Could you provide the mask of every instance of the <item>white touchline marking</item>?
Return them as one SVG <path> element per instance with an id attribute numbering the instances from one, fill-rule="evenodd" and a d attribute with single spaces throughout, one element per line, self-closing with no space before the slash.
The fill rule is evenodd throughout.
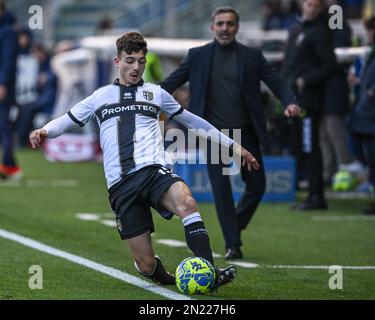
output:
<path id="1" fill-rule="evenodd" d="M 213 258 L 222 258 L 222 255 L 218 254 L 219 253 L 212 252 Z"/>
<path id="2" fill-rule="evenodd" d="M 173 300 L 195 300 L 187 296 L 180 294 L 168 289 L 150 283 L 128 273 L 106 266 L 76 255 L 63 251 L 34 240 L 5 230 L 0 228 L 0 237 L 17 242 L 27 247 L 59 257 L 64 259 L 110 276 L 117 279 L 151 292 Z"/>
<path id="3" fill-rule="evenodd" d="M 78 219 L 86 221 L 95 221 L 99 220 L 99 216 L 98 214 L 88 213 L 77 213 L 76 216 Z"/>
<path id="4" fill-rule="evenodd" d="M 232 264 L 237 266 L 250 269 L 254 268 L 283 269 L 328 269 L 333 266 L 340 267 L 343 269 L 356 270 L 375 270 L 375 266 L 348 266 L 334 265 L 324 266 L 312 265 L 308 266 L 308 265 L 304 266 L 300 265 L 260 265 L 255 263 L 247 262 L 236 261 L 232 260 L 228 260 L 227 262 L 228 264 Z"/>
<path id="5" fill-rule="evenodd" d="M 333 266 L 337 267 L 341 267 L 342 269 L 359 270 L 375 270 L 375 266 L 349 266 L 335 265 L 323 266 L 313 265 L 307 266 L 309 265 L 304 266 L 292 265 L 276 265 L 272 266 L 266 266 L 267 268 L 282 269 L 328 269 Z"/>
<path id="6" fill-rule="evenodd" d="M 259 267 L 259 265 L 254 263 L 246 262 L 242 262 L 238 261 L 228 260 L 228 263 L 242 267 L 247 268 L 255 268 Z"/>
<path id="7" fill-rule="evenodd" d="M 77 180 L 67 179 L 54 179 L 50 180 L 26 180 L 24 184 L 28 187 L 52 186 L 50 187 L 74 187 L 78 185 L 79 184 Z"/>
<path id="8" fill-rule="evenodd" d="M 328 269 L 332 266 L 315 266 L 313 265 L 309 266 L 287 265 L 263 266 L 252 262 L 240 261 L 228 260 L 227 262 L 234 265 L 245 268 L 256 268 L 261 267 L 279 269 Z M 155 241 L 160 244 L 172 247 L 187 247 L 186 243 L 183 241 L 172 239 L 159 239 Z M 79 213 L 75 216 L 80 219 L 89 221 L 92 220 L 99 220 L 99 214 Z M 340 266 L 344 269 L 359 270 L 375 270 L 375 266 Z M 116 227 L 116 223 L 112 220 L 108 220 L 104 219 L 99 221 L 101 223 L 108 226 L 112 227 Z M 214 258 L 222 258 L 222 255 L 212 252 Z M 329 218 L 329 216 L 313 216 L 313 220 L 316 217 Z M 357 216 L 345 216 L 348 217 L 359 217 Z M 330 216 L 332 217 L 336 217 L 340 218 L 340 216 Z"/>
<path id="9" fill-rule="evenodd" d="M 23 180 L 18 180 L 14 181 L 12 180 L 8 180 L 0 181 L 0 187 L 20 187 L 24 186 L 29 187 L 75 187 L 79 185 L 79 184 L 78 180 L 66 179 L 50 179 L 52 180 L 44 179 L 27 179 Z"/>
<path id="10" fill-rule="evenodd" d="M 160 239 L 155 241 L 157 242 L 157 243 L 165 245 L 172 247 L 187 247 L 187 243 L 179 240 L 171 239 Z M 217 253 L 213 252 L 212 252 L 213 257 L 216 258 L 220 258 L 223 256 Z"/>
<path id="11" fill-rule="evenodd" d="M 117 227 L 116 221 L 107 219 L 102 219 L 104 220 L 100 220 L 100 223 L 107 226 L 112 227 Z"/>
<path id="12" fill-rule="evenodd" d="M 375 216 L 367 216 L 353 215 L 349 215 L 347 216 L 312 216 L 312 220 L 315 221 L 359 221 L 375 221 Z"/>
<path id="13" fill-rule="evenodd" d="M 371 198 L 371 194 L 368 192 L 354 192 L 356 191 L 350 192 L 340 192 L 328 191 L 326 194 L 327 198 L 332 199 L 367 199 Z"/>
<path id="14" fill-rule="evenodd" d="M 162 244 L 172 247 L 185 247 L 187 246 L 185 242 L 177 240 L 171 239 L 158 239 L 160 240 L 156 240 L 156 242 Z"/>

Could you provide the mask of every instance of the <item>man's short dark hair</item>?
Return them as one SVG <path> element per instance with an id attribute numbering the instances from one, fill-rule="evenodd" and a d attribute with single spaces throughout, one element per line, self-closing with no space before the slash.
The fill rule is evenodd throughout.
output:
<path id="1" fill-rule="evenodd" d="M 231 13 L 235 15 L 237 25 L 239 23 L 240 17 L 238 11 L 237 11 L 233 8 L 228 6 L 226 7 L 219 7 L 212 13 L 211 17 L 211 21 L 214 21 L 216 16 L 220 14 L 229 13 Z"/>
<path id="2" fill-rule="evenodd" d="M 120 57 L 122 52 L 127 52 L 125 53 L 130 54 L 133 52 L 144 51 L 142 52 L 146 55 L 148 51 L 147 46 L 147 42 L 146 42 L 141 34 L 137 32 L 128 32 L 123 35 L 119 38 L 118 38 L 116 42 L 117 52 L 117 56 Z"/>

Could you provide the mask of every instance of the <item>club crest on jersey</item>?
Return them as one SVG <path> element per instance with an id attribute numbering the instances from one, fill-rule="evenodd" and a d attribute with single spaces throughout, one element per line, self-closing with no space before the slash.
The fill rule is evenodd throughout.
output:
<path id="1" fill-rule="evenodd" d="M 145 91 L 143 91 L 143 96 L 146 100 L 151 101 L 153 100 L 153 92 Z"/>
<path id="2" fill-rule="evenodd" d="M 126 92 L 123 94 L 123 98 L 126 99 L 132 99 L 132 93 L 130 92 Z"/>

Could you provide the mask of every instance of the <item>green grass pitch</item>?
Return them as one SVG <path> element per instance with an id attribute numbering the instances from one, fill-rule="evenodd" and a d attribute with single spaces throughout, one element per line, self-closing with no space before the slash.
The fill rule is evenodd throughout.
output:
<path id="1" fill-rule="evenodd" d="M 208 296 L 194 296 L 198 299 L 375 299 L 375 219 L 365 218 L 360 212 L 367 200 L 344 200 L 329 200 L 330 210 L 323 212 L 316 211 L 305 213 L 291 211 L 288 204 L 261 204 L 248 229 L 242 233 L 244 262 L 256 264 L 253 268 L 238 266 L 238 275 L 234 282 Z M 46 161 L 40 151 L 27 150 L 18 152 L 19 161 L 25 172 L 24 180 L 18 184 L 0 183 L 0 229 L 35 240 L 52 247 L 128 273 L 138 277 L 125 243 L 119 240 L 116 228 L 102 224 L 103 220 L 114 221 L 108 202 L 102 166 L 95 163 L 51 163 Z M 147 300 L 167 298 L 61 258 L 28 247 L 0 236 L 0 300 L 7 299 L 102 299 Z M 184 242 L 184 230 L 178 218 L 167 221 L 154 212 L 156 232 L 153 236 L 155 251 L 162 259 L 167 269 L 173 272 L 180 261 L 191 254 L 185 246 L 173 247 L 157 242 L 163 239 L 170 239 Z M 223 241 L 213 205 L 200 202 L 199 207 L 210 235 L 211 247 L 216 254 L 224 255 Z M 344 268 L 342 272 L 342 289 L 329 289 L 329 281 L 332 276 L 325 267 L 330 265 L 355 266 L 373 267 L 365 270 Z M 31 265 L 40 265 L 43 270 L 43 290 L 31 290 L 28 285 L 31 275 L 28 271 Z M 98 213 L 96 220 L 86 221 L 77 218 L 77 213 Z M 217 266 L 226 266 L 228 262 L 219 256 L 216 260 Z M 324 218 L 332 216 L 339 218 L 330 220 Z M 177 293 L 177 288 L 168 288 Z M 298 266 L 298 268 L 289 268 L 285 266 Z"/>

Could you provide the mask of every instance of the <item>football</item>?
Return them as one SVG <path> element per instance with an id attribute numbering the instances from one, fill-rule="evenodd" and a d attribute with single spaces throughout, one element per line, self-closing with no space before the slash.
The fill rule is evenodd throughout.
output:
<path id="1" fill-rule="evenodd" d="M 348 171 L 344 170 L 340 170 L 334 175 L 333 180 L 332 187 L 333 191 L 349 191 L 353 189 L 355 185 L 355 179 L 353 175 Z"/>
<path id="2" fill-rule="evenodd" d="M 216 274 L 215 269 L 211 263 L 205 259 L 200 257 L 188 257 L 181 262 L 177 268 L 175 274 L 176 280 L 176 284 L 179 290 L 183 293 L 188 295 L 201 294 L 206 294 L 212 290 L 214 286 Z"/>

